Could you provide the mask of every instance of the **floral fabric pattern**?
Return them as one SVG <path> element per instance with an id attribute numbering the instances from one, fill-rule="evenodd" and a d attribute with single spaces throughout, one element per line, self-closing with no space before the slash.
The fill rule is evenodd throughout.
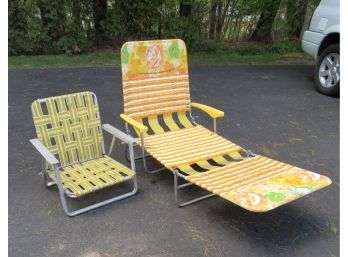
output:
<path id="1" fill-rule="evenodd" d="M 188 75 L 187 60 L 187 55 L 185 43 L 181 40 L 177 39 L 171 40 L 138 41 L 128 42 L 123 45 L 121 51 L 121 57 L 123 81 L 128 81 L 146 79 L 150 78 L 171 76 L 180 75 Z"/>

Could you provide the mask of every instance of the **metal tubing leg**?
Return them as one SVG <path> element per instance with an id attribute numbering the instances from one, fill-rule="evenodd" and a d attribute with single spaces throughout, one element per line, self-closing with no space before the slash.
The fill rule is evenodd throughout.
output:
<path id="1" fill-rule="evenodd" d="M 160 171 L 162 171 L 166 169 L 165 167 L 157 168 L 159 169 L 149 170 L 146 163 L 146 157 L 144 145 L 144 140 L 142 135 L 141 137 L 141 144 L 142 152 L 143 166 L 146 171 L 147 172 L 151 174 L 156 173 Z"/>
<path id="2" fill-rule="evenodd" d="M 147 173 L 152 174 L 165 170 L 167 169 L 164 167 L 163 167 L 156 169 L 152 170 L 148 169 L 146 162 L 146 157 L 147 156 L 143 155 L 143 166 Z M 144 151 L 143 152 L 144 154 Z"/>
<path id="3" fill-rule="evenodd" d="M 126 198 L 135 195 L 138 189 L 137 180 L 136 181 L 136 176 L 134 176 L 133 181 L 133 186 L 134 184 L 132 191 L 129 192 L 106 200 L 80 209 L 74 211 L 70 211 L 68 208 L 65 195 L 64 190 L 61 183 L 61 179 L 58 173 L 60 172 L 56 170 L 56 174 L 57 182 L 58 187 L 61 201 L 64 211 L 69 217 L 73 217 L 81 214 L 98 208 L 112 203 Z"/>
<path id="4" fill-rule="evenodd" d="M 108 154 L 110 157 L 114 146 L 116 137 L 114 136 L 113 135 L 109 150 Z M 128 147 L 126 144 L 125 149 L 125 157 L 128 162 L 130 162 Z M 143 156 L 141 155 L 135 157 L 135 160 L 139 160 L 143 158 Z M 136 144 L 134 144 L 133 147 L 138 145 Z M 146 155 L 146 157 L 147 157 L 151 155 Z"/>
<path id="5" fill-rule="evenodd" d="M 108 155 L 110 156 L 112 152 L 115 142 L 116 137 L 114 136 L 113 135 L 112 139 L 109 150 Z"/>
<path id="6" fill-rule="evenodd" d="M 179 207 L 183 207 L 197 202 L 211 197 L 216 195 L 213 193 L 212 193 L 199 197 L 189 201 L 183 202 L 180 203 L 178 199 L 179 188 L 180 189 L 194 184 L 190 183 L 186 183 L 181 185 L 178 185 L 178 175 L 176 170 L 173 171 L 174 179 L 174 190 L 175 200 L 177 204 Z"/>
<path id="7" fill-rule="evenodd" d="M 127 123 L 125 123 L 125 125 L 126 133 L 130 136 L 132 136 Z M 127 148 L 126 147 L 125 153 L 125 157 L 128 162 L 130 161 L 130 157 L 129 159 Z M 135 156 L 134 160 L 139 160 L 143 158 L 143 155 L 142 154 L 138 156 Z M 141 143 L 142 141 L 142 146 L 144 142 L 143 139 L 143 135 L 141 134 L 140 136 L 142 140 Z M 152 156 L 148 154 L 144 156 L 148 157 Z M 139 146 L 139 145 L 135 143 L 133 146 Z"/>
<path id="8" fill-rule="evenodd" d="M 127 146 L 125 148 L 125 157 L 128 162 L 130 162 L 129 153 Z M 138 161 L 136 160 L 141 160 L 143 158 L 142 153 L 141 155 L 135 156 L 135 160 Z M 146 158 L 151 156 L 152 155 L 146 154 L 145 156 Z M 136 143 L 134 146 L 138 146 Z"/>
<path id="9" fill-rule="evenodd" d="M 186 183 L 184 184 L 178 185 L 178 189 L 179 189 L 193 185 L 193 183 L 188 182 L 190 183 Z"/>
<path id="10" fill-rule="evenodd" d="M 43 183 L 46 188 L 50 188 L 54 186 L 56 186 L 56 182 L 50 179 L 49 180 L 48 173 L 48 167 L 47 163 L 43 157 L 42 162 L 42 169 L 41 173 L 43 181 Z"/>

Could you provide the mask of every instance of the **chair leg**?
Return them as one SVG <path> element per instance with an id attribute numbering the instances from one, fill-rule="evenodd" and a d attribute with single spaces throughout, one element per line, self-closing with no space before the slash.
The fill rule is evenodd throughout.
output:
<path id="1" fill-rule="evenodd" d="M 128 147 L 126 144 L 125 149 L 125 157 L 128 162 L 130 162 L 131 161 L 129 157 L 129 154 Z M 135 161 L 143 159 L 143 155 L 141 154 L 142 155 L 135 156 Z M 146 154 L 145 157 L 146 158 L 151 156 L 150 154 Z M 134 146 L 138 146 L 136 143 Z"/>
<path id="2" fill-rule="evenodd" d="M 56 186 L 56 182 L 50 179 L 48 175 L 48 166 L 47 162 L 46 162 L 43 157 L 42 162 L 42 169 L 41 173 L 43 181 L 43 183 L 46 188 L 50 188 L 54 186 Z"/>
<path id="3" fill-rule="evenodd" d="M 187 183 L 179 185 L 178 182 L 178 173 L 175 169 L 173 172 L 174 178 L 174 192 L 175 200 L 176 204 L 180 207 L 182 207 L 198 202 L 211 197 L 215 196 L 215 194 L 214 193 L 210 193 L 206 195 L 184 202 L 179 202 L 178 198 L 179 190 L 185 187 L 193 185 L 193 183 Z"/>
<path id="4" fill-rule="evenodd" d="M 164 167 L 157 169 L 153 170 L 149 170 L 146 163 L 146 158 L 150 157 L 152 155 L 144 153 L 146 152 L 143 146 L 141 146 L 142 153 L 140 154 L 142 155 L 136 156 L 134 157 L 134 161 L 142 159 L 143 161 L 143 166 L 146 171 L 147 172 L 151 174 L 154 173 L 167 169 Z M 131 162 L 131 158 L 129 157 L 129 153 L 128 146 L 126 146 L 125 149 L 125 157 L 128 162 Z M 114 145 L 114 137 L 113 139 L 110 148 L 109 153 L 109 157 L 111 153 Z M 137 145 L 135 145 L 135 146 L 139 146 Z M 134 144 L 133 146 L 134 148 Z"/>
<path id="5" fill-rule="evenodd" d="M 151 174 L 156 173 L 162 171 L 166 169 L 167 168 L 163 167 L 156 169 L 152 170 L 148 169 L 146 159 L 147 156 L 145 154 L 145 150 L 142 146 L 142 152 L 143 166 L 147 173 Z"/>
<path id="6" fill-rule="evenodd" d="M 133 180 L 133 187 L 132 191 L 126 193 L 121 195 L 119 195 L 101 202 L 73 211 L 70 211 L 67 205 L 66 198 L 64 191 L 64 190 L 60 181 L 60 177 L 58 177 L 57 182 L 58 187 L 61 201 L 64 211 L 69 217 L 73 217 L 87 212 L 98 208 L 129 197 L 135 195 L 138 189 L 136 177 L 135 175 L 132 180 Z"/>

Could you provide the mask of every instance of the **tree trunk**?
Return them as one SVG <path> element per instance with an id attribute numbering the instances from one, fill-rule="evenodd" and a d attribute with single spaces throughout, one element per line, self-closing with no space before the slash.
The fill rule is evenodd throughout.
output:
<path id="1" fill-rule="evenodd" d="M 74 22 L 80 29 L 81 27 L 81 5 L 80 0 L 76 0 L 72 1 L 72 14 Z"/>
<path id="2" fill-rule="evenodd" d="M 234 10 L 236 6 L 238 0 L 233 0 L 231 4 L 231 0 L 228 0 L 226 4 L 223 15 L 223 24 L 222 31 L 220 37 L 220 39 L 224 39 L 227 31 L 230 26 L 231 21 L 233 16 Z"/>
<path id="3" fill-rule="evenodd" d="M 289 0 L 287 1 L 286 10 L 286 22 L 289 39 L 296 39 L 300 38 L 303 26 L 305 20 L 308 3 L 308 0 Z"/>
<path id="4" fill-rule="evenodd" d="M 192 7 L 193 1 L 181 0 L 180 0 L 180 6 L 179 11 L 180 17 L 183 17 L 190 18 L 192 14 Z"/>
<path id="5" fill-rule="evenodd" d="M 250 32 L 251 34 L 251 30 L 254 25 L 254 24 L 256 17 L 257 16 L 253 15 L 249 22 L 248 23 L 248 24 L 245 30 L 246 31 L 246 35 L 244 39 L 247 40 L 249 37 Z"/>
<path id="6" fill-rule="evenodd" d="M 223 0 L 219 0 L 221 1 L 218 4 L 218 8 L 217 6 L 218 12 L 217 17 L 218 17 L 217 21 L 216 30 L 216 39 L 219 40 L 223 39 L 223 34 L 224 36 L 223 29 L 223 28 L 228 10 L 230 6 L 231 0 L 227 0 L 224 6 L 223 4 Z"/>
<path id="7" fill-rule="evenodd" d="M 97 46 L 101 46 L 104 42 L 106 38 L 101 24 L 106 18 L 107 10 L 107 0 L 93 0 L 93 13 L 94 23 L 95 37 L 95 41 Z"/>
<path id="8" fill-rule="evenodd" d="M 223 8 L 223 4 L 222 0 L 219 0 L 218 4 L 217 5 L 217 13 L 216 17 L 217 15 L 216 28 L 216 37 L 215 35 L 216 40 L 219 40 L 220 38 L 221 30 L 223 25 L 222 22 Z"/>
<path id="9" fill-rule="evenodd" d="M 213 39 L 215 38 L 216 22 L 216 16 L 217 6 L 217 2 L 216 0 L 212 0 L 211 6 L 209 14 L 209 18 L 210 22 L 209 27 L 209 39 Z"/>
<path id="10" fill-rule="evenodd" d="M 240 40 L 241 25 L 242 21 L 242 17 L 238 17 L 237 22 L 238 20 L 237 27 L 237 32 L 236 41 L 239 42 Z"/>
<path id="11" fill-rule="evenodd" d="M 271 34 L 273 23 L 274 21 L 280 5 L 281 0 L 265 0 L 259 20 L 255 29 L 252 35 L 249 40 L 252 41 L 271 41 Z"/>
<path id="12" fill-rule="evenodd" d="M 232 15 L 230 15 L 228 16 L 223 28 L 223 36 L 224 38 L 226 34 L 228 29 L 230 26 L 231 21 L 232 19 Z"/>

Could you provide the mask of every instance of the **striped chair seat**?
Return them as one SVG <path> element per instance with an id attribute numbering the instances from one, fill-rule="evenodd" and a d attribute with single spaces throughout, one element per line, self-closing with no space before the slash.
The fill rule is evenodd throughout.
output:
<path id="1" fill-rule="evenodd" d="M 200 125 L 189 128 L 185 128 L 180 130 L 161 133 L 144 137 L 144 142 L 146 150 L 155 158 L 168 168 L 177 168 L 183 165 L 191 165 L 203 160 L 206 160 L 227 155 L 232 152 L 237 152 L 243 149 L 242 148 L 218 135 Z M 138 139 L 138 144 L 141 145 L 140 139 Z"/>
<path id="2" fill-rule="evenodd" d="M 72 197 L 79 197 L 86 194 L 108 187 L 132 178 L 135 174 L 135 172 L 123 165 L 118 162 L 107 156 L 104 157 L 75 164 L 68 166 L 62 168 L 61 175 L 62 183 L 66 194 Z M 50 172 L 51 179 L 55 180 L 55 172 Z"/>

